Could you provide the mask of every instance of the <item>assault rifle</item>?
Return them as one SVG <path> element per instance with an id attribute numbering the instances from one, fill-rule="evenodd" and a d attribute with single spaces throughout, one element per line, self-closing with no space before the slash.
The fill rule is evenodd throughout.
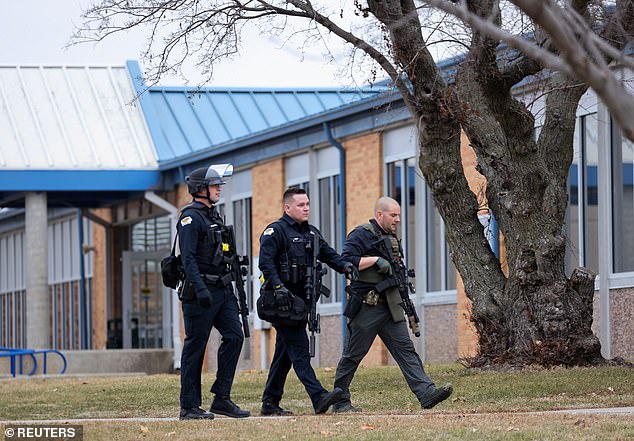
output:
<path id="1" fill-rule="evenodd" d="M 232 278 L 235 282 L 238 293 L 239 308 L 239 312 L 242 317 L 242 322 L 245 338 L 249 338 L 250 336 L 248 316 L 249 314 L 243 277 L 248 275 L 248 269 L 249 261 L 248 256 L 239 256 L 237 252 L 235 234 L 233 227 L 230 225 L 225 227 L 227 232 L 227 239 L 229 247 L 229 254 L 232 256 L 229 260 L 229 264 L 232 276 Z"/>
<path id="2" fill-rule="evenodd" d="M 392 267 L 393 276 L 385 281 L 377 284 L 377 289 L 380 293 L 389 287 L 397 286 L 401 299 L 400 305 L 403 309 L 407 317 L 409 326 L 416 337 L 420 337 L 420 329 L 419 325 L 420 321 L 415 308 L 409 296 L 409 293 L 415 293 L 415 288 L 410 278 L 415 278 L 415 270 L 407 268 L 401 256 L 403 252 L 399 240 L 398 244 L 399 248 L 399 253 L 394 253 L 391 240 L 388 236 L 384 236 L 378 241 L 382 243 L 383 247 L 386 251 L 385 256 Z"/>
<path id="3" fill-rule="evenodd" d="M 327 288 L 322 286 L 322 279 L 327 271 L 317 259 L 319 252 L 319 237 L 311 231 L 310 238 L 306 245 L 306 249 L 310 259 L 306 268 L 305 287 L 307 295 L 308 307 L 308 328 L 310 332 L 309 345 L 310 357 L 315 357 L 315 334 L 320 332 L 320 316 L 317 312 L 317 303 L 321 294 L 329 296 L 330 292 Z"/>

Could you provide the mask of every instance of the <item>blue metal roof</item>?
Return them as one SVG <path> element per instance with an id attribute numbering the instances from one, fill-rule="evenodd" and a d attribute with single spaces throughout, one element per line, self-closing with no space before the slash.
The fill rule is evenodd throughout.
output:
<path id="1" fill-rule="evenodd" d="M 128 66 L 140 96 L 140 100 L 157 153 L 159 165 L 205 150 L 213 154 L 214 148 L 242 139 L 325 113 L 354 102 L 374 97 L 385 91 L 385 87 L 354 89 L 321 88 L 315 89 L 216 88 L 168 87 L 155 86 L 145 89 L 138 64 L 129 61 Z"/>

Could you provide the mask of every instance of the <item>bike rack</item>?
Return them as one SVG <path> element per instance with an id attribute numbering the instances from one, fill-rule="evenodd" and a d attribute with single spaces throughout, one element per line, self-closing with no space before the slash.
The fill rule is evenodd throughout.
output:
<path id="1" fill-rule="evenodd" d="M 45 349 L 39 350 L 15 348 L 0 348 L 0 357 L 10 357 L 10 369 L 12 377 L 16 377 L 18 373 L 16 367 L 16 360 L 19 364 L 19 375 L 23 375 L 23 356 L 29 356 L 33 363 L 33 367 L 27 375 L 32 376 L 35 372 L 37 368 L 37 359 L 35 355 L 42 354 L 43 362 L 42 372 L 45 376 L 47 373 L 47 357 L 49 353 L 53 353 L 59 355 L 63 362 L 63 366 L 59 374 L 64 374 L 67 367 L 67 361 L 64 355 L 59 351 L 55 349 Z"/>

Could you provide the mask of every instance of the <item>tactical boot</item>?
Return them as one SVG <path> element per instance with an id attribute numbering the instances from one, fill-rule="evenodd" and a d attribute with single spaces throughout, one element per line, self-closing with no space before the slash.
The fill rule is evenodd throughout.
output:
<path id="1" fill-rule="evenodd" d="M 182 420 L 194 420 L 205 419 L 210 420 L 214 419 L 214 414 L 207 412 L 200 408 L 192 408 L 190 409 L 181 409 L 179 419 Z"/>
<path id="2" fill-rule="evenodd" d="M 333 412 L 336 413 L 359 412 L 363 411 L 361 410 L 363 409 L 353 406 L 349 400 L 341 400 L 333 405 Z"/>
<path id="3" fill-rule="evenodd" d="M 451 383 L 448 383 L 438 388 L 437 388 L 423 400 L 421 400 L 421 407 L 424 409 L 430 409 L 446 399 L 451 395 L 453 391 L 453 387 Z"/>
<path id="4" fill-rule="evenodd" d="M 314 405 L 315 413 L 318 414 L 322 414 L 326 412 L 332 404 L 338 401 L 343 393 L 343 389 L 336 387 L 330 392 L 325 392 Z"/>
<path id="5" fill-rule="evenodd" d="M 216 396 L 211 405 L 210 411 L 218 414 L 234 418 L 242 418 L 249 417 L 251 413 L 247 410 L 240 409 L 229 397 Z"/>
<path id="6" fill-rule="evenodd" d="M 284 409 L 280 407 L 278 403 L 271 401 L 264 401 L 261 408 L 260 415 L 263 416 L 292 416 L 293 412 Z"/>

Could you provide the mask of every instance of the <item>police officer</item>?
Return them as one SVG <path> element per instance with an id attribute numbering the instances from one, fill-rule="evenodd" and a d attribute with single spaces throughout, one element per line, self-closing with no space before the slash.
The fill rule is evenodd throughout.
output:
<path id="1" fill-rule="evenodd" d="M 223 245 L 224 225 L 215 205 L 220 199 L 221 187 L 224 183 L 222 176 L 231 174 L 233 167 L 228 165 L 199 168 L 191 172 L 186 178 L 189 193 L 193 196 L 192 202 L 181 209 L 181 214 L 177 225 L 182 263 L 186 278 L 180 295 L 186 335 L 182 351 L 181 365 L 180 420 L 213 419 L 216 413 L 236 418 L 249 417 L 251 412 L 239 408 L 229 397 L 244 338 L 238 313 L 238 307 L 231 283 L 231 277 L 224 259 L 227 249 Z M 215 396 L 209 412 L 201 409 L 201 373 L 209 335 L 214 325 L 223 338 L 218 351 L 218 370 L 211 391 Z"/>
<path id="2" fill-rule="evenodd" d="M 314 234 L 319 237 L 319 246 L 318 259 L 340 273 L 344 273 L 349 277 L 354 277 L 355 268 L 326 243 L 318 229 L 308 223 L 310 211 L 309 199 L 306 191 L 300 188 L 289 188 L 283 195 L 284 215 L 278 220 L 267 226 L 260 238 L 260 248 L 259 267 L 266 284 L 274 289 L 276 298 L 288 299 L 291 294 L 306 299 L 306 287 L 305 282 L 306 268 L 310 258 L 306 245 Z M 292 366 L 311 399 L 316 414 L 325 413 L 334 401 L 338 400 L 342 391 L 336 388 L 329 393 L 319 382 L 310 363 L 309 344 L 305 320 L 296 325 L 273 323 L 276 330 L 276 339 L 275 350 L 262 399 L 261 415 L 292 415 L 292 412 L 282 409 L 280 405 L 287 376 Z"/>
<path id="3" fill-rule="evenodd" d="M 397 226 L 400 221 L 400 207 L 397 201 L 388 197 L 381 197 L 375 203 L 375 217 L 366 224 L 356 227 L 348 236 L 344 245 L 342 256 L 357 266 L 359 270 L 359 278 L 351 283 L 349 290 L 351 294 L 344 313 L 348 318 L 348 332 L 345 341 L 342 356 L 337 366 L 334 386 L 340 388 L 344 391 L 341 398 L 333 407 L 333 412 L 349 412 L 362 410 L 351 405 L 349 387 L 360 362 L 369 350 L 376 336 L 380 337 L 397 363 L 411 390 L 416 396 L 425 410 L 433 407 L 450 396 L 454 387 L 449 383 L 437 388 L 425 372 L 420 358 L 416 352 L 408 331 L 398 289 L 394 286 L 377 295 L 376 285 L 392 275 L 392 266 L 378 247 L 385 235 L 389 238 L 393 249 L 402 257 L 402 249 L 396 236 Z"/>

